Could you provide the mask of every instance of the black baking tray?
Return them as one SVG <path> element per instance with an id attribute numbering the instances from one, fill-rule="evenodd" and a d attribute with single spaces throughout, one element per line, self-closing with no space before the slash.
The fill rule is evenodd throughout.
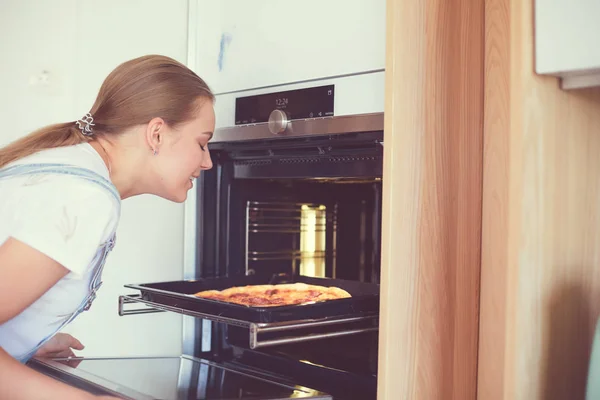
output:
<path id="1" fill-rule="evenodd" d="M 349 316 L 359 316 L 367 314 L 379 314 L 379 284 L 328 278 L 317 278 L 301 276 L 283 276 L 263 277 L 252 275 L 246 276 L 214 278 L 195 280 L 174 281 L 125 285 L 125 287 L 140 290 L 142 299 L 171 307 L 249 322 L 264 323 Z M 351 294 L 351 298 L 332 300 L 310 304 L 270 307 L 252 307 L 191 296 L 195 293 L 205 290 L 221 290 L 235 286 L 288 283 L 297 282 L 325 286 L 335 286 L 345 290 Z"/>

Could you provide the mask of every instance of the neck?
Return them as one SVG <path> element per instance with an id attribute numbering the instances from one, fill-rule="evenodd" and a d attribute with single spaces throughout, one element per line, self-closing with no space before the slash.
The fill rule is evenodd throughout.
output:
<path id="1" fill-rule="evenodd" d="M 138 157 L 126 151 L 124 146 L 119 146 L 115 143 L 113 143 L 103 138 L 99 137 L 89 143 L 98 153 L 106 165 L 109 171 L 110 179 L 117 189 L 122 200 L 123 199 L 144 193 L 138 189 L 141 179 L 137 172 L 143 170 L 139 164 Z"/>

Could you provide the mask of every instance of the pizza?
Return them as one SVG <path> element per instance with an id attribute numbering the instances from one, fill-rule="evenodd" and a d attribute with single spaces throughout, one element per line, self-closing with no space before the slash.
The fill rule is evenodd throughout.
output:
<path id="1" fill-rule="evenodd" d="M 221 291 L 213 290 L 208 290 L 195 293 L 193 296 L 214 300 L 233 303 L 253 307 L 269 307 L 306 304 L 352 297 L 347 291 L 336 287 L 329 287 L 299 283 L 291 284 L 263 285 L 252 285 L 233 287 Z"/>

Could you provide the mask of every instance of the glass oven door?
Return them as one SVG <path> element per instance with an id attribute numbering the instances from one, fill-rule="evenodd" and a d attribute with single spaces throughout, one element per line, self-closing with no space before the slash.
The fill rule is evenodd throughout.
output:
<path id="1" fill-rule="evenodd" d="M 141 400 L 152 399 L 178 400 L 189 399 L 205 400 L 212 399 L 245 399 L 249 400 L 302 398 L 307 399 L 332 399 L 327 394 L 301 386 L 277 381 L 270 377 L 253 375 L 246 370 L 241 371 L 230 365 L 224 365 L 209 361 L 187 356 L 175 357 L 109 358 L 36 359 L 29 362 L 29 366 L 36 370 L 68 384 L 95 394 L 103 394 L 116 395 L 122 398 Z"/>

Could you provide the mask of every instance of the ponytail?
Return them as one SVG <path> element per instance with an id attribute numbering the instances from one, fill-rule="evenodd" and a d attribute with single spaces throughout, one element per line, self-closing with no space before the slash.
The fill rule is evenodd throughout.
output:
<path id="1" fill-rule="evenodd" d="M 91 138 L 84 136 L 77 126 L 75 122 L 70 123 L 64 123 L 51 125 L 40 129 L 24 137 L 19 139 L 0 149 L 0 169 L 10 163 L 45 149 L 74 145 L 90 141 Z"/>

